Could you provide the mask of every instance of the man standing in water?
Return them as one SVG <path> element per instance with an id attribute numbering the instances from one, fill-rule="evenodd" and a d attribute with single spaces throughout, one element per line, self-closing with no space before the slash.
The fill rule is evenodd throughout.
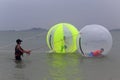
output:
<path id="1" fill-rule="evenodd" d="M 21 59 L 22 61 L 21 56 L 23 56 L 23 53 L 30 54 L 31 51 L 30 50 L 26 50 L 22 49 L 21 45 L 20 47 L 22 40 L 21 39 L 17 39 L 16 41 L 17 45 L 15 47 L 15 60 L 21 61 Z"/>

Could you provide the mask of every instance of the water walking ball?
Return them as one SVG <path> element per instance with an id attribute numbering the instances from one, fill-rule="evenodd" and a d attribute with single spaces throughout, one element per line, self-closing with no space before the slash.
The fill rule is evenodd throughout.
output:
<path id="1" fill-rule="evenodd" d="M 112 37 L 110 32 L 104 27 L 100 25 L 95 24 L 93 25 L 88 25 L 84 27 L 80 30 L 80 36 L 78 36 L 77 40 L 77 44 L 78 52 L 82 54 L 81 55 L 85 56 L 84 55 L 84 54 L 88 54 L 92 52 L 93 51 L 103 49 L 105 50 L 100 54 L 104 55 L 108 54 L 108 53 L 110 50 L 112 46 Z"/>
<path id="2" fill-rule="evenodd" d="M 71 53 L 77 50 L 77 47 L 76 42 L 77 36 L 79 33 L 79 31 L 72 25 L 68 23 L 61 23 L 57 24 L 50 28 L 47 34 L 47 44 L 50 49 L 57 53 Z"/>

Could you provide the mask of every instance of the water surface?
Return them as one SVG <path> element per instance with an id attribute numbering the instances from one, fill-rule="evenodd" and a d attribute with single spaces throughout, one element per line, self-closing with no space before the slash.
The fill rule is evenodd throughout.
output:
<path id="1" fill-rule="evenodd" d="M 106 57 L 98 58 L 86 58 L 79 56 L 81 55 L 77 53 L 71 54 L 60 54 L 48 53 L 49 50 L 46 44 L 46 32 L 34 31 L 30 31 L 24 32 L 26 31 L 21 31 L 17 32 L 15 31 L 13 32 L 10 31 L 6 32 L 0 32 L 0 80 L 120 80 L 120 39 L 119 34 L 120 36 L 120 31 L 112 31 L 111 33 L 113 37 L 113 46 L 111 50 L 107 56 Z M 21 62 L 15 62 L 14 57 L 14 53 L 15 41 L 17 38 L 21 38 L 23 40 L 22 45 L 23 48 L 28 49 L 33 49 L 33 50 L 30 56 L 24 54 L 24 57 L 22 57 L 23 61 Z"/>

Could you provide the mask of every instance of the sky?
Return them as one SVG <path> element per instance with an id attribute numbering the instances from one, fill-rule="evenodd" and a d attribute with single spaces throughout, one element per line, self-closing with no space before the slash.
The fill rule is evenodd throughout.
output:
<path id="1" fill-rule="evenodd" d="M 0 0 L 0 30 L 18 30 L 29 29 L 34 27 L 39 28 L 43 28 L 48 29 L 54 25 L 62 22 L 69 23 L 73 25 L 79 29 L 83 28 L 86 25 L 94 24 L 98 24 L 103 26 L 109 29 L 113 29 L 120 28 L 120 0 Z"/>

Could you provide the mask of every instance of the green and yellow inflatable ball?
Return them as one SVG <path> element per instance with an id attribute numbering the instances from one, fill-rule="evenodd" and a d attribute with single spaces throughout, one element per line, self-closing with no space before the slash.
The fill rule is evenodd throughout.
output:
<path id="1" fill-rule="evenodd" d="M 50 28 L 47 34 L 47 44 L 50 49 L 57 53 L 71 53 L 75 51 L 76 51 L 77 47 L 76 46 L 76 42 L 77 36 L 79 33 L 79 31 L 72 25 L 68 23 L 61 23 L 57 24 Z"/>

